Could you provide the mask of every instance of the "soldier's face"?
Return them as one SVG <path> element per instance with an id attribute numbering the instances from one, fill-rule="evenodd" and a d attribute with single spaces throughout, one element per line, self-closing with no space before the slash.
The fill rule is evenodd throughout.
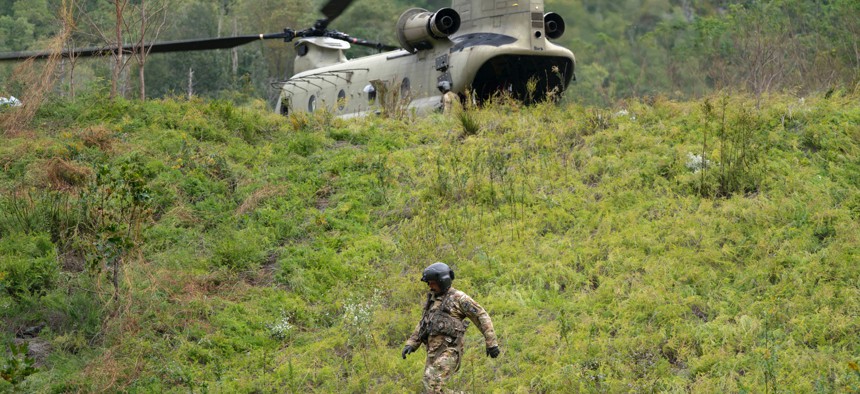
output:
<path id="1" fill-rule="evenodd" d="M 430 289 L 435 293 L 440 293 L 441 291 L 441 287 L 437 281 L 432 281 L 432 280 L 427 282 Z"/>

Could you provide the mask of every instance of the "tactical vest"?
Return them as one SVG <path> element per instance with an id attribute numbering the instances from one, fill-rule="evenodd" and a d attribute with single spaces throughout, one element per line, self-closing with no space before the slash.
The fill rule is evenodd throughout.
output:
<path id="1" fill-rule="evenodd" d="M 447 295 L 440 306 L 433 310 L 429 310 L 429 304 L 430 300 L 428 298 L 428 305 L 422 317 L 419 335 L 420 340 L 426 343 L 427 339 L 432 335 L 443 335 L 455 339 L 459 339 L 464 336 L 466 327 L 463 321 L 452 315 L 449 305 L 450 295 Z"/>

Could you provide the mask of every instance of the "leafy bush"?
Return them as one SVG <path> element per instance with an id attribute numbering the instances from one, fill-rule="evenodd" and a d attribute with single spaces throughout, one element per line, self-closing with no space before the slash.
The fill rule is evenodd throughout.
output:
<path id="1" fill-rule="evenodd" d="M 10 344 L 9 349 L 10 351 L 8 356 L 4 355 L 2 359 L 2 365 L 0 365 L 0 378 L 5 381 L 11 383 L 13 387 L 21 383 L 24 379 L 38 371 L 35 367 L 35 360 L 27 355 L 28 351 L 27 342 L 18 345 L 14 344 Z"/>
<path id="2" fill-rule="evenodd" d="M 18 299 L 30 295 L 41 296 L 54 286 L 59 272 L 55 247 L 48 234 L 43 233 L 30 235 L 22 233 L 13 233 L 0 240 L 0 287 L 13 297 Z"/>

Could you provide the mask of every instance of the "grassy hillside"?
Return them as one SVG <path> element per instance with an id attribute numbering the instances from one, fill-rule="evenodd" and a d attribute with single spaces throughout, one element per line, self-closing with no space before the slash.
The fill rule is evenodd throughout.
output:
<path id="1" fill-rule="evenodd" d="M 402 361 L 399 351 L 420 315 L 425 286 L 418 280 L 424 266 L 442 260 L 456 269 L 455 286 L 479 301 L 493 317 L 503 353 L 498 359 L 486 358 L 478 330 L 467 331 L 466 355 L 451 388 L 471 392 L 848 392 L 860 390 L 860 109 L 857 95 L 837 92 L 825 98 L 770 97 L 759 102 L 734 95 L 685 104 L 659 99 L 610 108 L 497 105 L 448 118 L 338 120 L 325 113 L 284 119 L 261 108 L 236 108 L 225 102 L 173 101 L 108 103 L 97 97 L 47 104 L 27 132 L 4 136 L 0 145 L 0 341 L 8 351 L 0 353 L 0 391 L 65 392 L 419 392 L 424 350 Z"/>

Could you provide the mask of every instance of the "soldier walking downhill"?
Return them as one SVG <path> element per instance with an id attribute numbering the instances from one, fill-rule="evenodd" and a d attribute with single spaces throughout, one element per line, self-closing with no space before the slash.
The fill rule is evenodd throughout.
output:
<path id="1" fill-rule="evenodd" d="M 464 320 L 467 316 L 478 327 L 485 339 L 487 355 L 495 359 L 500 353 L 492 322 L 486 311 L 476 302 L 464 293 L 451 287 L 454 276 L 453 270 L 446 264 L 438 262 L 427 267 L 423 272 L 421 280 L 427 283 L 430 289 L 421 320 L 407 341 L 402 353 L 403 360 L 409 354 L 416 351 L 422 343 L 426 346 L 427 352 L 423 381 L 425 391 L 432 394 L 443 393 L 445 383 L 459 368 L 463 351 L 465 332 L 468 325 Z"/>

